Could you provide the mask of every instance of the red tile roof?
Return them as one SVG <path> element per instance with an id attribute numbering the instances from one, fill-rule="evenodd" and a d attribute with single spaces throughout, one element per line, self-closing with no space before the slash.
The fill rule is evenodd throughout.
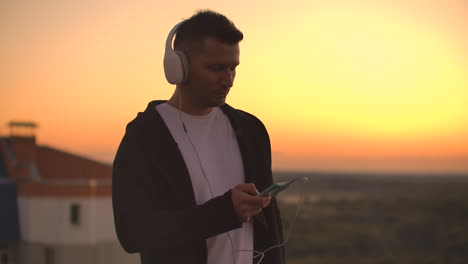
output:
<path id="1" fill-rule="evenodd" d="M 111 165 L 96 161 L 77 155 L 69 153 L 50 147 L 37 145 L 34 137 L 11 137 L 7 138 L 0 138 L 0 152 L 5 161 L 6 168 L 10 179 L 18 183 L 19 194 L 23 196 L 38 196 L 42 197 L 47 196 L 58 197 L 107 196 L 111 196 L 111 185 L 112 169 Z"/>

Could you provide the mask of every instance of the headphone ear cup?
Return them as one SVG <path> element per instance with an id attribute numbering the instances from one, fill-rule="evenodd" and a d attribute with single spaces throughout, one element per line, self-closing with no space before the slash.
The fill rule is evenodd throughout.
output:
<path id="1" fill-rule="evenodd" d="M 184 54 L 184 58 L 181 57 L 179 53 L 182 53 L 172 50 L 169 51 L 166 51 L 164 58 L 164 70 L 167 81 L 171 84 L 179 84 L 183 82 L 185 78 L 185 72 L 184 67 L 185 69 L 184 63 L 187 64 L 182 60 L 186 59 Z"/>
<path id="2" fill-rule="evenodd" d="M 175 50 L 175 51 L 178 55 L 181 62 L 181 63 L 183 74 L 182 82 L 183 82 L 187 81 L 189 74 L 189 65 L 187 56 L 181 51 Z"/>

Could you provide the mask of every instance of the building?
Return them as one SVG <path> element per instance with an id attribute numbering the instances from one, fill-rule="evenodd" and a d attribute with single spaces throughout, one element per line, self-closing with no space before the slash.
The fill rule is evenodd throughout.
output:
<path id="1" fill-rule="evenodd" d="M 10 122 L 10 137 L 0 137 L 0 264 L 65 264 L 84 263 L 88 264 L 121 263 L 139 263 L 139 255 L 125 253 L 118 243 L 114 227 L 111 198 L 111 166 L 50 147 L 37 145 L 34 133 L 35 123 Z"/>

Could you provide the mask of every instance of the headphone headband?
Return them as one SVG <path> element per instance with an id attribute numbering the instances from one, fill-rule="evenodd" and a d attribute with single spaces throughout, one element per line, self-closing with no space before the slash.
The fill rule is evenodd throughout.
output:
<path id="1" fill-rule="evenodd" d="M 171 30 L 167 37 L 166 44 L 166 53 L 169 49 L 169 51 L 174 50 L 172 46 L 173 39 L 177 31 L 181 25 L 182 24 L 186 21 L 184 20 L 175 25 Z"/>

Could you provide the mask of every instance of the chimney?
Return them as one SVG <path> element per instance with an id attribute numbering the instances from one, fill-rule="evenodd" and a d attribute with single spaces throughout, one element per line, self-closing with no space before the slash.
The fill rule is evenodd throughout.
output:
<path id="1" fill-rule="evenodd" d="M 36 161 L 36 142 L 35 129 L 37 128 L 37 124 L 33 122 L 24 122 L 12 121 L 8 123 L 10 131 L 10 135 L 9 139 L 12 152 L 16 161 L 16 173 L 14 173 L 14 178 L 21 179 L 30 178 L 29 168 L 30 164 L 34 164 Z"/>
<path id="2" fill-rule="evenodd" d="M 33 139 L 35 143 L 35 129 L 37 128 L 37 124 L 33 122 L 32 122 L 31 122 L 9 121 L 8 126 L 10 130 L 10 137 L 26 138 Z"/>
<path id="3" fill-rule="evenodd" d="M 18 161 L 23 162 L 33 162 L 35 158 L 35 148 L 36 144 L 35 129 L 37 128 L 37 124 L 33 122 L 26 122 L 10 121 L 8 124 L 10 131 L 10 140 L 14 149 L 13 150 Z"/>

